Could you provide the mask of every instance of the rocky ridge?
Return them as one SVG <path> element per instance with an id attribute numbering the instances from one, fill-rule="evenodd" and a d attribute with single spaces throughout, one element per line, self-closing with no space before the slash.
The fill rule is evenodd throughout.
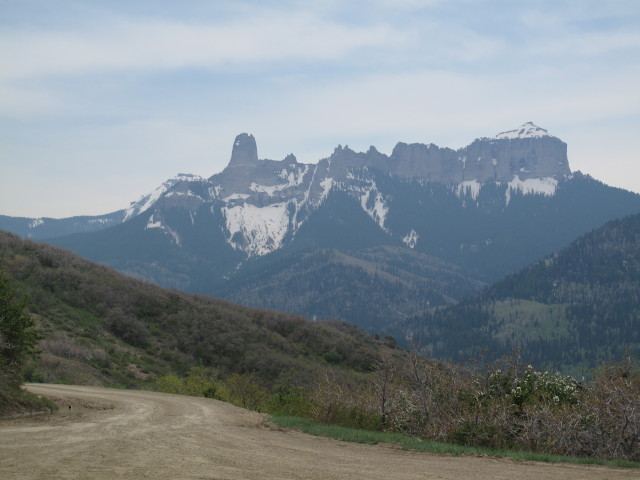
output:
<path id="1" fill-rule="evenodd" d="M 52 224 L 68 223 L 65 233 L 97 230 L 129 220 L 157 206 L 182 208 L 194 214 L 203 204 L 219 209 L 224 217 L 226 238 L 229 245 L 249 256 L 260 256 L 280 248 L 284 240 L 294 236 L 309 214 L 321 204 L 331 190 L 343 190 L 359 201 L 363 209 L 383 231 L 389 232 L 386 223 L 388 200 L 376 183 L 372 171 L 381 172 L 399 179 L 441 183 L 449 186 L 460 196 L 475 200 L 484 184 L 492 183 L 505 186 L 505 204 L 509 202 L 512 192 L 553 195 L 558 180 L 571 174 L 568 162 L 566 144 L 529 121 L 517 129 L 488 138 L 479 138 L 466 147 L 456 150 L 418 143 L 398 143 L 389 156 L 381 153 L 373 146 L 366 152 L 356 152 L 340 144 L 329 157 L 322 159 L 316 164 L 301 164 L 292 153 L 280 161 L 258 158 L 257 144 L 253 135 L 242 133 L 234 141 L 230 161 L 224 170 L 206 179 L 188 174 L 181 174 L 169 180 L 125 209 L 99 218 L 79 217 L 72 219 L 23 219 L 22 232 L 15 228 L 11 230 L 32 238 L 51 237 Z M 159 210 L 149 218 L 145 228 L 163 230 L 179 247 L 181 235 L 170 227 Z M 414 231 L 401 232 L 407 246 L 413 247 L 418 240 Z"/>

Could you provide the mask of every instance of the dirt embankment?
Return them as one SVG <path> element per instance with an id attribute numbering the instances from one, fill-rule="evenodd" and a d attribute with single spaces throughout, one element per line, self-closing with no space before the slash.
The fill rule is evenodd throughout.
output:
<path id="1" fill-rule="evenodd" d="M 0 479 L 114 479 L 118 478 L 187 479 L 386 479 L 554 479 L 638 479 L 638 471 L 599 467 L 529 463 L 485 457 L 454 457 L 402 451 L 389 446 L 369 446 L 345 443 L 278 429 L 265 422 L 263 416 L 212 400 L 147 392 L 57 385 L 29 385 L 29 389 L 35 393 L 53 397 L 63 406 L 57 415 L 0 421 Z"/>

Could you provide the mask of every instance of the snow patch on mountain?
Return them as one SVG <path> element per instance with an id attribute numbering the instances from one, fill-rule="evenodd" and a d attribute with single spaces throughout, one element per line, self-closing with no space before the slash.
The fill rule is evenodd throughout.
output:
<path id="1" fill-rule="evenodd" d="M 287 188 L 294 187 L 298 186 L 302 184 L 305 176 L 309 170 L 310 165 L 304 165 L 298 167 L 293 171 L 287 171 L 287 169 L 283 169 L 278 176 L 284 180 L 287 182 L 281 188 Z"/>
<path id="2" fill-rule="evenodd" d="M 182 242 L 180 236 L 174 231 L 170 228 L 160 219 L 155 218 L 155 215 L 152 214 L 149 218 L 145 230 L 154 229 L 158 229 L 162 231 L 171 238 L 176 245 L 181 246 Z"/>
<path id="3" fill-rule="evenodd" d="M 107 218 L 98 218 L 94 219 L 90 219 L 88 222 L 89 224 L 107 226 L 112 224 L 114 220 Z"/>
<path id="4" fill-rule="evenodd" d="M 154 205 L 158 201 L 160 197 L 177 184 L 183 182 L 201 181 L 206 182 L 206 180 L 199 176 L 190 174 L 179 174 L 176 176 L 167 180 L 149 194 L 143 195 L 140 199 L 135 202 L 132 202 L 126 210 L 123 218 L 123 222 L 128 220 L 146 211 Z"/>
<path id="5" fill-rule="evenodd" d="M 322 202 L 327 196 L 333 187 L 336 183 L 333 178 L 329 177 L 327 177 L 321 181 L 320 184 L 323 190 L 318 203 L 322 203 Z"/>
<path id="6" fill-rule="evenodd" d="M 275 192 L 281 190 L 282 186 L 281 185 L 277 185 L 269 186 L 260 185 L 254 182 L 253 181 L 249 187 L 249 190 L 259 193 L 266 193 L 270 196 L 273 196 Z"/>
<path id="7" fill-rule="evenodd" d="M 222 191 L 222 186 L 220 185 L 217 185 L 209 187 L 208 192 L 209 195 L 211 199 L 215 199 L 219 198 Z"/>
<path id="8" fill-rule="evenodd" d="M 227 203 L 231 201 L 240 200 L 245 200 L 251 196 L 249 194 L 235 193 L 223 198 L 223 202 Z"/>
<path id="9" fill-rule="evenodd" d="M 381 229 L 386 230 L 384 225 L 389 208 L 385 203 L 382 194 L 377 189 L 375 182 L 370 189 L 366 189 L 360 196 L 360 202 L 363 209 L 378 225 Z"/>
<path id="10" fill-rule="evenodd" d="M 142 197 L 136 202 L 132 203 L 130 207 L 125 211 L 124 220 L 125 221 L 138 215 L 144 212 L 153 206 L 158 200 L 168 189 L 167 181 L 150 193 Z"/>
<path id="11" fill-rule="evenodd" d="M 411 230 L 402 240 L 405 245 L 409 248 L 414 249 L 417 244 L 418 238 L 419 240 L 419 236 L 417 233 L 414 229 L 411 229 Z"/>
<path id="12" fill-rule="evenodd" d="M 537 126 L 531 122 L 527 122 L 516 129 L 504 132 L 498 134 L 493 138 L 498 139 L 506 139 L 529 138 L 538 138 L 548 136 L 550 137 L 546 129 L 541 128 Z"/>
<path id="13" fill-rule="evenodd" d="M 182 241 L 178 234 L 167 226 L 162 230 L 164 230 L 166 234 L 172 238 L 174 242 L 177 246 L 182 246 Z"/>
<path id="14" fill-rule="evenodd" d="M 196 198 L 204 202 L 205 200 L 199 195 L 198 195 L 189 189 L 185 190 L 187 191 L 171 191 L 166 194 L 165 197 L 169 198 L 170 197 L 191 197 Z"/>
<path id="15" fill-rule="evenodd" d="M 280 248 L 288 230 L 290 221 L 287 207 L 288 203 L 283 202 L 261 207 L 246 203 L 230 207 L 223 207 L 222 210 L 226 220 L 226 226 L 229 233 L 228 243 L 235 249 L 242 250 L 250 256 L 259 256 L 264 255 Z"/>
<path id="16" fill-rule="evenodd" d="M 511 192 L 519 192 L 525 194 L 538 194 L 548 196 L 553 196 L 556 191 L 558 183 L 557 180 L 551 177 L 535 178 L 520 180 L 519 176 L 515 175 L 512 181 L 507 184 L 507 189 L 505 194 L 506 198 L 506 203 L 508 206 L 511 196 Z"/>
<path id="17" fill-rule="evenodd" d="M 158 220 L 154 220 L 154 215 L 150 215 L 149 219 L 145 228 L 146 229 L 152 229 L 156 228 L 161 229 L 163 228 L 162 222 Z"/>
<path id="18" fill-rule="evenodd" d="M 43 219 L 41 218 L 35 218 L 29 223 L 28 228 L 32 229 L 44 223 Z"/>
<path id="19" fill-rule="evenodd" d="M 456 190 L 456 195 L 460 198 L 465 196 L 470 195 L 473 200 L 477 200 L 482 184 L 476 180 L 471 180 L 467 181 L 464 181 L 457 185 Z"/>

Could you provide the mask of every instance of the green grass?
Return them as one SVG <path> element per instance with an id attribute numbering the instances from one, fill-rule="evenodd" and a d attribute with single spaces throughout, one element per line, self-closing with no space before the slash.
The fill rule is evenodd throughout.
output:
<path id="1" fill-rule="evenodd" d="M 600 465 L 614 467 L 635 468 L 640 469 L 640 463 L 623 460 L 610 461 L 595 458 L 571 457 L 516 450 L 505 450 L 481 447 L 473 447 L 434 441 L 396 433 L 375 432 L 332 425 L 320 424 L 308 419 L 288 416 L 275 415 L 268 418 L 271 422 L 283 428 L 295 429 L 312 435 L 325 437 L 350 442 L 374 445 L 387 443 L 398 444 L 404 449 L 416 451 L 458 456 L 463 455 L 482 455 L 503 457 L 521 461 L 533 461 L 551 463 L 566 463 Z"/>

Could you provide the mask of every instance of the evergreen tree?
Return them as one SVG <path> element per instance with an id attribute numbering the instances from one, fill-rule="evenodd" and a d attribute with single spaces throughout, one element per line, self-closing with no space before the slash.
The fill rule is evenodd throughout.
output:
<path id="1" fill-rule="evenodd" d="M 22 368 L 27 358 L 36 354 L 36 344 L 41 337 L 40 333 L 35 327 L 33 319 L 25 311 L 27 301 L 17 296 L 15 289 L 5 277 L 0 274 L 0 388 L 16 388 L 20 385 Z"/>

